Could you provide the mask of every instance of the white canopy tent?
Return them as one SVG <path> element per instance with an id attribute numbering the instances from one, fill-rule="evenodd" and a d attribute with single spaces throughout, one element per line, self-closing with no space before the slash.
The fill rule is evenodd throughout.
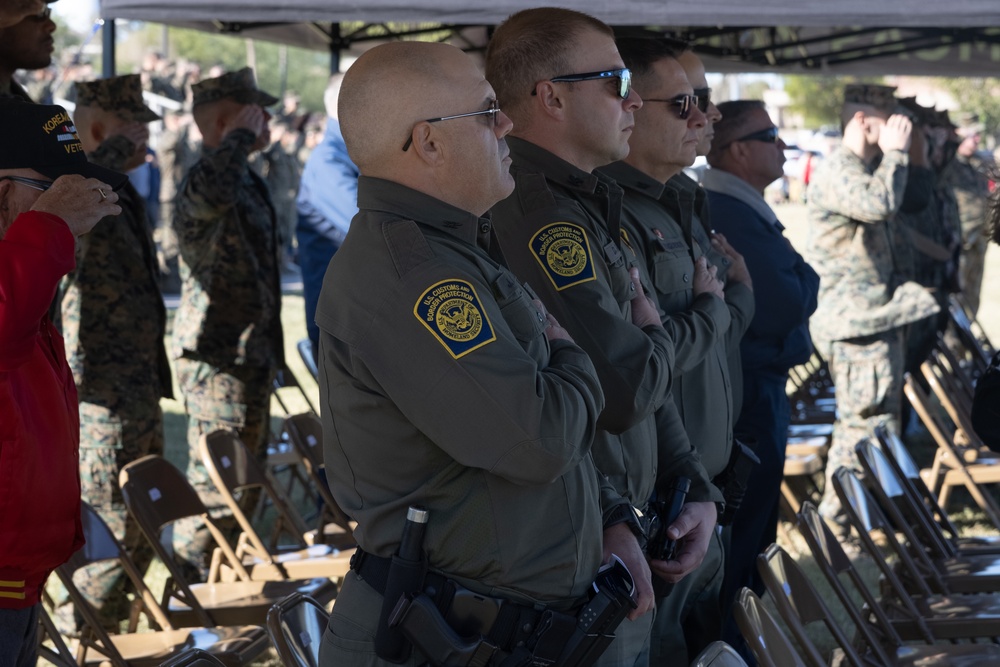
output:
<path id="1" fill-rule="evenodd" d="M 818 72 L 834 74 L 904 74 L 990 76 L 1000 72 L 1000 0 L 952 0 L 946 4 L 936 0 L 717 0 L 580 0 L 551 3 L 587 12 L 623 30 L 638 29 L 690 39 L 711 70 L 724 72 L 747 71 Z M 475 2 L 464 0 L 243 0 L 101 0 L 101 17 L 149 21 L 264 39 L 336 53 L 374 39 L 386 39 L 386 23 L 411 25 L 412 30 L 394 31 L 396 37 L 443 27 L 462 35 L 462 46 L 481 49 L 488 31 L 464 31 L 471 26 L 494 26 L 515 11 L 545 3 L 514 0 Z M 345 30 L 345 24 L 362 23 L 363 27 Z"/>

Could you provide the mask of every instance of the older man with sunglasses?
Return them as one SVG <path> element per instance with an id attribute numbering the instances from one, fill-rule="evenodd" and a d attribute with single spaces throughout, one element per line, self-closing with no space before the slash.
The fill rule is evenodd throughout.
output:
<path id="1" fill-rule="evenodd" d="M 732 402 L 725 337 L 733 321 L 754 307 L 749 281 L 735 280 L 745 268 L 737 256 L 733 255 L 728 289 L 717 277 L 718 267 L 710 264 L 701 246 L 692 239 L 693 215 L 681 189 L 667 186 L 670 181 L 695 160 L 706 123 L 707 99 L 696 96 L 677 57 L 677 45 L 668 40 L 641 38 L 619 38 L 618 49 L 634 76 L 633 82 L 645 104 L 636 114 L 628 157 L 600 170 L 624 188 L 623 229 L 654 289 L 665 327 L 672 333 L 677 350 L 672 396 L 689 440 L 696 446 L 709 479 L 716 479 L 726 468 L 733 449 Z M 706 646 L 721 636 L 719 597 L 722 582 L 723 544 L 718 530 L 708 533 L 708 552 L 700 567 L 673 587 L 669 594 L 658 597 L 651 652 L 653 665 L 671 661 L 688 662 Z M 714 489 L 717 500 L 723 500 L 720 490 Z M 661 429 L 660 438 L 671 437 Z"/>
<path id="2" fill-rule="evenodd" d="M 323 640 L 321 666 L 577 664 L 560 655 L 577 625 L 577 608 L 587 599 L 602 558 L 602 519 L 626 504 L 596 469 L 590 451 L 604 397 L 592 361 L 508 268 L 486 211 L 513 189 L 506 137 L 512 126 L 478 67 L 460 50 L 444 44 L 395 42 L 368 51 L 345 73 L 338 108 L 345 145 L 358 170 L 358 214 L 328 269 L 317 309 L 325 460 L 332 493 L 356 522 L 359 554 L 345 578 Z M 414 509 L 412 519 L 427 519 L 422 545 L 406 522 L 412 505 L 423 506 L 426 516 Z M 403 620 L 392 630 L 388 619 L 398 604 Z"/>
<path id="3" fill-rule="evenodd" d="M 816 310 L 819 278 L 782 234 L 783 227 L 762 195 L 766 186 L 783 175 L 784 144 L 761 101 L 743 100 L 719 104 L 723 119 L 715 125 L 715 141 L 707 159 L 712 168 L 704 174 L 703 183 L 709 194 L 712 225 L 741 249 L 755 284 L 756 311 L 741 345 L 743 372 L 743 406 L 736 423 L 736 432 L 754 437 L 757 443 L 756 452 L 761 462 L 752 473 L 746 494 L 754 500 L 738 512 L 731 531 L 722 599 L 726 618 L 724 639 L 735 646 L 743 644 L 729 608 L 740 588 L 747 585 L 760 595 L 765 590 L 756 568 L 756 556 L 776 538 L 780 486 L 783 474 L 790 406 L 785 389 L 790 367 L 807 361 L 813 349 L 808 329 L 809 316 Z"/>
<path id="4" fill-rule="evenodd" d="M 589 16 L 568 10 L 547 8 L 518 12 L 496 30 L 487 51 L 487 76 L 515 124 L 510 141 L 515 193 L 492 209 L 497 232 L 513 271 L 538 291 L 560 321 L 595 361 L 608 404 L 601 416 L 593 453 L 598 467 L 633 506 L 644 512 L 657 491 L 665 496 L 667 483 L 678 475 L 692 479 L 690 502 L 668 533 L 682 544 L 674 561 L 646 560 L 629 528 L 632 516 L 617 514 L 605 516 L 605 559 L 614 553 L 623 558 L 637 580 L 641 600 L 631 623 L 625 623 L 601 665 L 648 665 L 651 613 L 654 598 L 650 568 L 667 581 L 676 581 L 699 566 L 717 517 L 713 501 L 719 499 L 680 424 L 674 404 L 668 399 L 675 358 L 673 332 L 665 329 L 640 277 L 640 261 L 621 231 L 621 188 L 595 169 L 626 157 L 641 100 L 630 87 L 631 74 L 620 57 L 610 28 Z M 670 424 L 672 437 L 658 437 L 657 422 Z"/>

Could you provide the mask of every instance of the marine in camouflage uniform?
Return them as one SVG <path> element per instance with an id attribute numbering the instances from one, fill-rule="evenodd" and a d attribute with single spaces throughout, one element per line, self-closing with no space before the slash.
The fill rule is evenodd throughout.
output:
<path id="1" fill-rule="evenodd" d="M 68 360 L 78 388 L 81 420 L 80 463 L 82 498 L 94 507 L 144 572 L 153 555 L 122 501 L 117 475 L 124 465 L 143 456 L 163 453 L 163 422 L 159 399 L 172 396 L 170 369 L 164 347 L 166 315 L 158 284 L 155 248 L 146 221 L 143 199 L 129 183 L 118 192 L 122 214 L 102 220 L 91 232 L 78 238 L 75 270 L 66 277 L 60 307 Z M 143 104 L 139 75 L 130 75 L 77 84 L 77 126 L 90 162 L 124 173 L 145 159 L 146 123 L 160 118 Z M 81 590 L 95 606 L 102 609 L 108 622 L 128 617 L 123 571 L 117 564 L 101 563 L 79 572 Z"/>
<path id="2" fill-rule="evenodd" d="M 908 175 L 909 157 L 904 148 L 882 154 L 862 125 L 885 124 L 896 107 L 892 88 L 872 85 L 848 85 L 845 90 L 845 116 L 850 115 L 843 144 L 824 160 L 815 174 L 808 194 L 809 234 L 806 259 L 821 277 L 817 311 L 809 322 L 816 349 L 827 359 L 836 388 L 837 416 L 826 471 L 827 483 L 820 509 L 823 516 L 838 523 L 843 521 L 842 509 L 830 483 L 833 472 L 840 466 L 859 468 L 853 447 L 882 421 L 898 432 L 903 370 L 903 326 L 940 312 L 933 296 L 917 283 L 903 281 L 894 247 L 894 221 L 902 201 Z M 857 146 L 863 141 L 869 158 L 865 160 Z M 900 138 L 907 133 L 898 129 L 893 133 Z"/>
<path id="3" fill-rule="evenodd" d="M 180 185 L 186 173 L 197 160 L 199 155 L 198 147 L 191 144 L 189 118 L 175 113 L 167 113 L 164 120 L 165 128 L 159 137 L 156 149 L 161 171 L 160 204 L 160 216 L 154 236 L 157 243 L 162 285 L 165 292 L 176 293 L 180 288 L 178 261 L 177 235 L 174 226 L 175 203 Z"/>
<path id="4" fill-rule="evenodd" d="M 267 184 L 278 221 L 279 235 L 286 257 L 291 257 L 291 241 L 297 218 L 296 201 L 301 175 L 301 169 L 296 157 L 289 153 L 281 138 L 291 131 L 286 123 L 272 123 L 272 144 L 260 154 L 260 173 Z"/>
<path id="5" fill-rule="evenodd" d="M 919 368 L 936 344 L 938 333 L 944 330 L 947 320 L 947 301 L 955 279 L 960 233 L 957 205 L 951 187 L 942 181 L 940 174 L 955 144 L 947 140 L 953 129 L 937 111 L 918 105 L 911 97 L 901 101 L 916 117 L 910 152 L 910 168 L 902 204 L 894 228 L 899 269 L 904 278 L 915 281 L 930 290 L 941 309 L 937 316 L 912 323 L 906 331 L 905 371 L 919 375 Z"/>
<path id="6" fill-rule="evenodd" d="M 199 437 L 219 429 L 236 432 L 250 451 L 263 460 L 266 453 L 271 382 L 283 359 L 276 219 L 266 185 L 249 167 L 248 155 L 267 141 L 267 114 L 260 109 L 277 100 L 257 89 L 250 68 L 200 82 L 194 86 L 194 117 L 204 135 L 201 159 L 190 169 L 178 195 L 175 221 L 179 244 L 182 285 L 181 302 L 174 323 L 172 351 L 188 418 L 189 458 L 187 476 L 213 513 L 225 518 L 227 513 L 199 457 Z M 191 563 L 201 566 L 208 533 L 190 534 L 190 526 L 178 527 L 181 554 Z M 213 126 L 221 113 L 225 131 Z M 256 497 L 243 498 L 249 508 Z"/>
<path id="7" fill-rule="evenodd" d="M 966 301 L 974 313 L 978 311 L 985 258 L 989 238 L 988 217 L 990 194 L 987 173 L 989 165 L 975 154 L 983 125 L 972 124 L 961 129 L 962 141 L 955 156 L 949 162 L 943 171 L 942 180 L 953 189 L 957 202 L 962 234 L 962 249 L 960 261 L 961 288 Z"/>

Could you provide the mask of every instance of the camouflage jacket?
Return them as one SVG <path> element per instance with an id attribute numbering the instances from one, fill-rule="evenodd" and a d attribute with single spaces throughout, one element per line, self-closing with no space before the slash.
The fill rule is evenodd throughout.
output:
<path id="1" fill-rule="evenodd" d="M 158 265 L 142 199 L 129 183 L 118 192 L 122 214 L 104 218 L 87 234 L 77 239 L 76 268 L 66 278 L 62 289 L 61 316 L 68 360 L 77 385 L 80 401 L 103 406 L 113 410 L 127 409 L 129 401 L 156 402 L 161 397 L 172 397 L 170 370 L 164 346 L 166 315 L 158 284 Z M 87 159 L 107 168 L 121 171 L 134 146 L 126 137 L 114 136 L 102 143 Z"/>
<path id="2" fill-rule="evenodd" d="M 204 148 L 200 160 L 191 168 L 182 185 L 176 204 L 175 225 L 178 236 L 182 287 L 181 303 L 174 322 L 172 356 L 200 360 L 221 368 L 244 365 L 275 368 L 283 365 L 283 348 L 280 315 L 280 283 L 275 217 L 266 186 L 250 169 L 247 158 L 255 139 L 251 131 L 240 129 L 226 135 L 218 148 Z"/>
<path id="3" fill-rule="evenodd" d="M 808 194 L 809 235 L 806 258 L 821 278 L 817 310 L 810 322 L 811 333 L 822 354 L 828 355 L 827 345 L 831 342 L 881 333 L 936 313 L 938 308 L 932 296 L 918 284 L 904 281 L 896 255 L 893 225 L 902 202 L 908 173 L 908 155 L 900 150 L 885 154 L 880 163 L 865 164 L 860 157 L 843 147 L 839 147 L 821 163 L 813 177 Z"/>
<path id="4" fill-rule="evenodd" d="M 957 206 L 952 188 L 943 182 L 932 169 L 924 167 L 911 167 L 902 206 L 893 227 L 897 257 L 897 268 L 906 280 L 913 280 L 930 289 L 947 291 L 949 281 L 957 267 L 957 252 L 960 241 L 960 233 Z"/>
<path id="5" fill-rule="evenodd" d="M 983 163 L 976 158 L 965 158 L 957 154 L 942 171 L 942 181 L 952 187 L 957 201 L 963 237 L 967 244 L 986 232 L 989 206 L 989 183 Z"/>

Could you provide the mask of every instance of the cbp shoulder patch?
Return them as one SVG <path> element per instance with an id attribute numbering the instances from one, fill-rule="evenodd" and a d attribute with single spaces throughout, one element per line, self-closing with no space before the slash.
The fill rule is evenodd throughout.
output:
<path id="1" fill-rule="evenodd" d="M 435 283 L 423 293 L 414 306 L 414 315 L 439 341 L 456 360 L 467 354 L 496 340 L 492 326 L 473 286 L 467 280 L 451 279 Z"/>
<path id="2" fill-rule="evenodd" d="M 557 290 L 560 291 L 569 287 L 596 279 L 588 237 L 582 226 L 567 222 L 557 222 L 546 226 L 539 230 L 529 243 L 529 247 L 535 258 L 541 265 Z"/>

